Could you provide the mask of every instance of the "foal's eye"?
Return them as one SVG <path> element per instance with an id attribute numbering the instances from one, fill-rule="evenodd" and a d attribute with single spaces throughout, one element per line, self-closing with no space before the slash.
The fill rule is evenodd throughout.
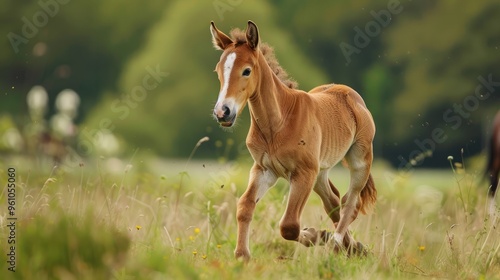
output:
<path id="1" fill-rule="evenodd" d="M 243 72 L 242 75 L 245 76 L 249 76 L 251 72 L 251 69 L 250 68 L 246 68 Z"/>

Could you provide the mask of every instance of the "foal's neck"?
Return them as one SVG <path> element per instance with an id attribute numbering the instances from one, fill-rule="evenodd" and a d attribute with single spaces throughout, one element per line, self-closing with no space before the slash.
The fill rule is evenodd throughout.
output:
<path id="1" fill-rule="evenodd" d="M 249 99 L 249 106 L 251 117 L 251 122 L 252 126 L 256 126 L 263 136 L 268 139 L 274 136 L 275 133 L 281 129 L 284 124 L 287 112 L 287 108 L 292 105 L 290 93 L 291 89 L 287 88 L 279 79 L 268 65 L 262 53 L 259 54 L 260 81 L 254 94 Z"/>

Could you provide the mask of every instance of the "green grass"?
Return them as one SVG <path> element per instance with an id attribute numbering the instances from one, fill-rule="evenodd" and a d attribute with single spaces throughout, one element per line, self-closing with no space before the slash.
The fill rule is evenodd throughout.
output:
<path id="1" fill-rule="evenodd" d="M 431 278 L 464 279 L 500 279 L 500 236 L 497 220 L 486 218 L 486 188 L 477 187 L 476 171 L 459 168 L 444 170 L 417 170 L 407 176 L 401 176 L 395 171 L 381 164 L 375 166 L 373 173 L 379 193 L 377 204 L 372 214 L 359 217 L 351 226 L 354 236 L 370 248 L 368 257 L 349 257 L 335 253 L 328 247 L 306 247 L 280 238 L 278 223 L 285 209 L 288 187 L 283 179 L 257 204 L 250 239 L 253 260 L 246 264 L 233 259 L 236 236 L 235 206 L 247 183 L 250 161 L 222 164 L 208 161 L 167 162 L 137 157 L 130 161 L 130 166 L 114 173 L 106 169 L 106 159 L 91 161 L 64 174 L 45 164 L 30 164 L 20 159 L 9 159 L 17 168 L 17 272 L 8 272 L 6 260 L 8 228 L 7 224 L 6 189 L 0 195 L 0 264 L 1 279 L 309 279 L 408 279 Z M 302 226 L 333 229 L 322 208 L 320 198 L 312 194 L 302 216 Z M 331 174 L 332 181 L 344 194 L 348 181 L 348 172 L 339 166 Z M 8 166 L 1 165 L 0 174 L 3 181 Z"/>

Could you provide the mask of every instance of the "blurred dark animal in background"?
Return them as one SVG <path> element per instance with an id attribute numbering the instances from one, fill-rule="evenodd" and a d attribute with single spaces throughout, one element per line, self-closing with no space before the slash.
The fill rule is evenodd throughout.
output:
<path id="1" fill-rule="evenodd" d="M 489 186 L 490 210 L 490 214 L 493 214 L 496 210 L 495 196 L 499 181 L 500 165 L 500 110 L 496 115 L 492 125 L 491 136 L 489 145 L 487 153 L 488 155 L 488 161 L 487 165 L 486 174 L 489 178 L 490 185 Z"/>

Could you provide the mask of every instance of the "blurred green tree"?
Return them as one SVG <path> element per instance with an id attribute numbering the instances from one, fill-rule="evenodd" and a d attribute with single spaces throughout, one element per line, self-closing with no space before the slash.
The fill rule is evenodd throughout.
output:
<path id="1" fill-rule="evenodd" d="M 208 135 L 213 141 L 207 144 L 212 149 L 202 149 L 197 153 L 214 155 L 215 143 L 218 139 L 232 138 L 238 145 L 244 141 L 247 132 L 248 120 L 246 112 L 232 133 L 225 133 L 212 118 L 211 114 L 219 89 L 219 83 L 213 71 L 221 53 L 213 48 L 209 28 L 209 22 L 213 19 L 226 34 L 234 27 L 245 28 L 247 19 L 253 19 L 258 25 L 261 31 L 261 38 L 275 47 L 277 56 L 281 63 L 306 90 L 318 84 L 327 82 L 326 77 L 300 51 L 289 35 L 293 30 L 282 30 L 272 21 L 273 7 L 262 1 L 245 2 L 221 11 L 215 4 L 210 2 L 198 3 L 178 1 L 167 9 L 158 24 L 151 29 L 144 46 L 127 64 L 120 79 L 118 93 L 110 93 L 89 117 L 88 125 L 96 127 L 103 117 L 111 119 L 117 133 L 127 139 L 132 146 L 155 150 L 162 155 L 178 157 L 187 156 L 200 137 Z M 147 67 L 158 68 L 165 76 L 156 87 L 139 96 L 133 89 L 143 84 L 143 80 L 148 74 Z M 239 149 L 233 149 L 231 156 L 237 155 Z"/>
<path id="2" fill-rule="evenodd" d="M 128 143 L 129 148 L 139 147 L 164 156 L 177 157 L 187 156 L 200 137 L 209 136 L 212 141 L 201 146 L 197 156 L 227 155 L 236 157 L 246 151 L 243 144 L 249 120 L 246 112 L 232 133 L 225 133 L 211 118 L 211 111 L 217 96 L 219 84 L 212 71 L 221 53 L 212 49 L 208 23 L 213 19 L 225 33 L 234 27 L 244 28 L 248 19 L 254 20 L 261 29 L 261 39 L 274 46 L 280 63 L 299 83 L 301 89 L 308 90 L 317 85 L 332 82 L 350 85 L 363 96 L 374 116 L 377 126 L 375 146 L 376 158 L 382 157 L 398 165 L 401 157 L 409 160 L 418 151 L 432 150 L 434 158 L 425 160 L 425 164 L 447 164 L 445 157 L 465 147 L 466 155 L 474 154 L 483 147 L 483 128 L 500 105 L 497 83 L 500 79 L 499 64 L 500 26 L 496 24 L 500 11 L 500 2 L 493 0 L 457 4 L 450 0 L 436 2 L 387 0 L 323 1 L 232 1 L 218 0 L 201 3 L 193 1 L 153 0 L 145 4 L 139 2 L 111 0 L 105 2 L 94 0 L 84 1 L 43 0 L 39 2 L 4 1 L 0 3 L 0 14 L 5 24 L 0 25 L 0 31 L 5 37 L 0 43 L 0 112 L 9 116 L 17 126 L 30 121 L 26 104 L 26 94 L 35 84 L 47 88 L 51 107 L 47 113 L 52 115 L 55 96 L 65 88 L 72 88 L 83 98 L 79 118 L 81 143 L 99 142 L 100 132 L 104 128 L 116 133 L 121 143 Z M 429 143 L 436 129 L 443 134 L 441 143 Z M 481 85 L 485 99 L 474 102 L 475 90 Z M 220 140 L 231 138 L 234 144 L 229 154 Z M 459 107 L 472 109 L 462 113 Z"/>
<path id="3" fill-rule="evenodd" d="M 158 0 L 148 1 L 147 5 L 137 2 L 128 2 L 125 6 L 122 1 L 112 0 L 104 2 L 95 0 L 83 1 L 65 1 L 48 0 L 27 2 L 13 1 L 3 1 L 0 5 L 0 16 L 10 24 L 0 24 L 0 34 L 6 35 L 0 43 L 0 92 L 4 98 L 0 104 L 0 111 L 15 113 L 17 118 L 27 114 L 27 107 L 25 101 L 26 94 L 33 85 L 41 84 L 47 89 L 52 106 L 57 93 L 66 88 L 72 88 L 82 96 L 82 111 L 87 112 L 95 103 L 101 93 L 106 90 L 116 89 L 116 82 L 121 73 L 122 66 L 127 60 L 129 56 L 142 46 L 146 32 L 149 28 L 160 16 L 162 11 L 170 2 Z M 78 120 L 82 120 L 82 114 Z"/>
<path id="4" fill-rule="evenodd" d="M 499 1 L 487 1 L 462 3 L 458 5 L 453 1 L 442 1 L 430 3 L 413 3 L 417 8 L 404 10 L 405 15 L 384 39 L 387 47 L 387 63 L 395 66 L 394 78 L 400 81 L 401 88 L 396 90 L 390 115 L 396 116 L 390 121 L 392 129 L 388 131 L 387 137 L 397 146 L 387 143 L 386 150 L 407 157 L 409 152 L 419 148 L 417 143 L 430 138 L 434 129 L 442 129 L 446 139 L 443 143 L 435 143 L 436 162 L 446 163 L 446 156 L 452 154 L 457 155 L 463 147 L 467 156 L 479 152 L 484 144 L 482 139 L 483 131 L 482 125 L 500 106 L 500 97 L 498 83 L 500 79 L 500 36 L 500 25 L 496 24 L 500 10 Z M 479 77 L 490 78 L 498 84 L 491 89 L 483 88 L 481 95 L 491 91 L 491 95 L 486 100 L 480 100 L 475 96 L 477 86 L 484 84 Z M 464 114 L 458 112 L 457 106 L 463 107 Z"/>

